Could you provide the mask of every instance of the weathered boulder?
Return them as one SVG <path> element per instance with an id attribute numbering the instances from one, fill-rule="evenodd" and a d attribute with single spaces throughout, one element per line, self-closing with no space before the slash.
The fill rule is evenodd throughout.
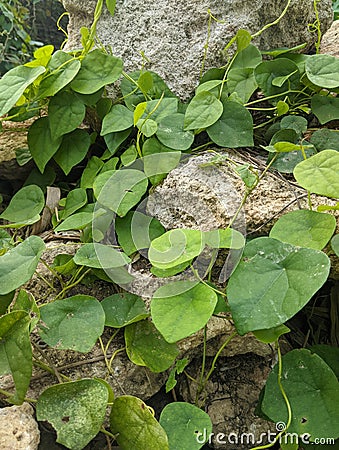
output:
<path id="1" fill-rule="evenodd" d="M 24 405 L 7 407 L 0 409 L 0 448 L 3 450 L 36 450 L 40 441 L 40 434 L 37 423 L 33 417 L 33 408 L 27 403 L 22 404 Z"/>
<path id="2" fill-rule="evenodd" d="M 147 68 L 153 70 L 163 77 L 176 94 L 183 98 L 189 97 L 198 82 L 204 54 L 208 31 L 209 9 L 218 22 L 212 19 L 205 69 L 223 64 L 226 60 L 222 50 L 239 29 L 246 29 L 253 33 L 278 18 L 286 5 L 286 0 L 256 0 L 249 2 L 245 0 L 152 0 L 145 1 L 125 0 L 117 0 L 114 18 L 105 12 L 99 22 L 97 30 L 100 41 L 105 45 L 111 46 L 113 53 L 124 59 L 126 71 L 139 69 L 143 62 L 140 53 L 144 52 L 147 62 Z M 280 23 L 269 28 L 254 41 L 263 49 L 285 46 L 289 47 L 306 42 L 310 48 L 318 36 L 308 28 L 315 21 L 314 4 L 313 0 L 293 0 L 287 13 Z M 80 46 L 80 27 L 89 26 L 92 21 L 96 0 L 83 1 L 79 0 L 62 0 L 64 7 L 70 13 L 68 50 Z M 333 17 L 332 4 L 331 0 L 317 2 L 322 31 L 326 31 L 331 24 Z"/>

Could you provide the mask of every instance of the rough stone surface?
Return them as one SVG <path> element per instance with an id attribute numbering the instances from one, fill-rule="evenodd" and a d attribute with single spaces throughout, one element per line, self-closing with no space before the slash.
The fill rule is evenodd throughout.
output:
<path id="1" fill-rule="evenodd" d="M 141 51 L 148 59 L 146 67 L 156 72 L 163 77 L 176 94 L 183 98 L 190 96 L 198 82 L 207 38 L 208 20 L 208 9 L 220 22 L 212 21 L 210 37 L 205 68 L 222 65 L 226 60 L 222 54 L 222 50 L 239 29 L 248 29 L 251 33 L 255 33 L 267 24 L 273 22 L 281 13 L 286 5 L 286 0 L 255 0 L 250 2 L 245 0 L 152 0 L 137 2 L 133 0 L 117 0 L 114 18 L 105 12 L 98 25 L 98 37 L 103 44 L 111 46 L 114 54 L 123 58 L 125 63 L 125 70 L 129 71 L 139 69 L 142 64 Z M 254 42 L 264 49 L 285 46 L 289 47 L 306 42 L 310 48 L 316 39 L 316 34 L 309 31 L 308 24 L 313 23 L 315 19 L 313 5 L 313 0 L 293 0 L 287 14 L 279 24 L 268 29 Z M 96 1 L 63 0 L 64 7 L 70 13 L 68 49 L 80 47 L 80 27 L 90 25 Z M 329 29 L 333 16 L 331 0 L 323 0 L 317 4 L 323 31 Z"/>
<path id="2" fill-rule="evenodd" d="M 40 434 L 37 423 L 33 417 L 34 411 L 32 407 L 27 403 L 22 404 L 24 405 L 7 407 L 0 409 L 0 446 L 1 450 L 37 450 L 40 440 Z"/>
<path id="3" fill-rule="evenodd" d="M 328 54 L 339 57 L 339 20 L 335 20 L 329 30 L 325 33 L 322 39 L 321 46 L 321 53 Z"/>

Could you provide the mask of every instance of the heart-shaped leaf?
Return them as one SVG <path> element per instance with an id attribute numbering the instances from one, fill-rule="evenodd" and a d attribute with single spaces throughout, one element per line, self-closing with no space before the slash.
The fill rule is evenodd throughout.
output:
<path id="1" fill-rule="evenodd" d="M 16 223 L 23 224 L 31 224 L 33 220 L 39 220 L 39 214 L 44 207 L 45 203 L 44 195 L 40 187 L 34 185 L 30 185 L 22 188 L 13 196 L 8 206 L 0 216 L 0 218 Z"/>
<path id="2" fill-rule="evenodd" d="M 115 328 L 120 328 L 133 323 L 144 319 L 150 315 L 146 310 L 144 301 L 138 296 L 127 292 L 118 293 L 104 299 L 101 303 L 105 313 L 105 326 L 109 326 Z"/>
<path id="3" fill-rule="evenodd" d="M 223 110 L 223 105 L 211 92 L 207 91 L 203 91 L 195 95 L 189 104 L 186 111 L 184 121 L 184 130 L 187 131 L 187 130 L 204 129 L 210 126 L 216 122 L 222 114 Z"/>
<path id="4" fill-rule="evenodd" d="M 86 243 L 78 250 L 74 257 L 74 261 L 76 264 L 94 268 L 105 269 L 121 267 L 129 263 L 130 259 L 123 253 L 107 245 L 96 243 Z"/>

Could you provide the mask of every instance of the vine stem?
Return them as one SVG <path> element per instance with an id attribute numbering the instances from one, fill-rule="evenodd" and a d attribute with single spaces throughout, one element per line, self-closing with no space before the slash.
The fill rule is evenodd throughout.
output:
<path id="1" fill-rule="evenodd" d="M 0 388 L 0 394 L 1 394 L 7 397 L 8 398 L 13 397 L 13 393 L 12 393 Z M 37 403 L 37 400 L 32 398 L 25 397 L 24 400 L 25 401 L 31 403 Z"/>
<path id="2" fill-rule="evenodd" d="M 252 35 L 252 39 L 259 36 L 265 31 L 269 28 L 273 26 L 278 24 L 280 21 L 285 15 L 290 5 L 292 0 L 288 0 L 286 5 L 284 9 L 280 15 L 277 19 L 270 23 L 265 25 L 263 28 Z"/>

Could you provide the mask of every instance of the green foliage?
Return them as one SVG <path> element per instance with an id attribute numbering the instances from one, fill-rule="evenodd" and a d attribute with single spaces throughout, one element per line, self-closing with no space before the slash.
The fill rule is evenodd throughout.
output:
<path id="1" fill-rule="evenodd" d="M 81 30 L 83 48 L 74 52 L 56 51 L 50 44 L 35 51 L 33 61 L 11 69 L 0 80 L 0 121 L 35 119 L 28 131 L 28 148 L 16 152 L 21 165 L 33 160 L 35 167 L 25 185 L 7 202 L 3 201 L 0 230 L 0 374 L 11 374 L 16 391 L 9 401 L 23 403 L 30 382 L 33 357 L 29 334 L 35 329 L 49 347 L 87 353 L 100 341 L 108 373 L 112 375 L 112 361 L 107 358 L 107 351 L 117 332 L 123 327 L 126 354 L 133 363 L 157 373 L 172 368 L 165 389 L 173 389 L 176 383 L 175 376 L 183 372 L 188 360 L 178 360 L 177 342 L 207 327 L 212 314 L 229 314 L 237 329 L 216 355 L 209 373 L 203 366 L 198 386 L 197 402 L 222 350 L 233 336 L 252 332 L 263 343 L 277 343 L 280 336 L 289 332 L 285 322 L 295 316 L 321 288 L 329 276 L 331 259 L 339 254 L 338 235 L 334 236 L 335 220 L 331 213 L 339 207 L 321 205 L 317 210 L 296 210 L 282 215 L 272 227 L 269 236 L 248 240 L 232 227 L 204 232 L 197 229 L 166 230 L 158 220 L 147 215 L 146 197 L 189 153 L 213 146 L 234 148 L 253 147 L 267 153 L 268 166 L 261 176 L 248 164 L 233 165 L 232 169 L 245 185 L 243 204 L 271 166 L 279 171 L 291 174 L 308 193 L 339 199 L 338 131 L 333 128 L 338 117 L 339 59 L 328 55 L 299 55 L 300 48 L 272 50 L 264 61 L 258 48 L 251 44 L 252 35 L 240 29 L 233 41 L 237 47 L 235 54 L 223 68 L 213 68 L 203 75 L 193 97 L 186 104 L 178 100 L 158 74 L 144 69 L 130 73 L 123 72 L 123 61 L 100 47 L 93 50 L 97 24 L 104 5 L 112 15 L 116 6 L 113 0 L 98 0 L 92 26 Z M 71 449 L 81 449 L 102 429 L 107 405 L 110 409 L 110 429 L 122 449 L 198 449 L 204 444 L 196 437 L 212 428 L 209 417 L 195 406 L 176 402 L 164 408 L 158 423 L 153 413 L 140 399 L 127 395 L 115 399 L 108 382 L 96 379 L 71 382 L 63 375 L 67 382 L 49 388 L 40 395 L 37 405 L 37 420 L 48 420 L 56 429 L 59 442 Z M 338 402 L 333 402 L 338 391 L 336 355 L 325 349 L 293 350 L 281 358 L 268 379 L 261 408 L 268 418 L 277 422 L 282 420 L 298 435 L 308 431 L 313 439 L 326 433 L 337 438 Z M 24 237 L 27 226 L 38 221 L 45 205 L 45 189 L 55 182 L 56 176 L 63 196 L 52 220 L 55 233 L 79 229 L 82 242 L 74 255 L 59 254 L 49 268 L 62 287 L 49 303 L 38 302 L 25 290 L 15 291 L 32 278 L 45 248 L 43 240 L 36 236 Z M 146 309 L 144 299 L 127 291 L 133 279 L 132 264 L 145 256 L 149 261 L 151 274 L 160 287 L 152 295 L 150 311 Z M 84 280 L 88 283 L 93 278 L 119 284 L 123 288 L 100 302 L 94 297 L 80 295 L 64 298 L 67 290 Z M 228 249 L 230 257 L 236 256 L 235 266 L 226 285 L 215 286 L 210 282 L 218 249 Z M 110 85 L 119 79 L 120 91 L 112 101 L 107 95 Z M 223 156 L 215 155 L 206 166 L 228 163 Z M 200 274 L 198 263 L 209 253 L 211 260 Z M 86 115 L 94 118 L 94 130 L 82 126 Z M 105 345 L 104 327 L 116 329 Z M 230 222 L 236 222 L 239 210 Z M 177 273 L 182 279 L 172 279 Z"/>

